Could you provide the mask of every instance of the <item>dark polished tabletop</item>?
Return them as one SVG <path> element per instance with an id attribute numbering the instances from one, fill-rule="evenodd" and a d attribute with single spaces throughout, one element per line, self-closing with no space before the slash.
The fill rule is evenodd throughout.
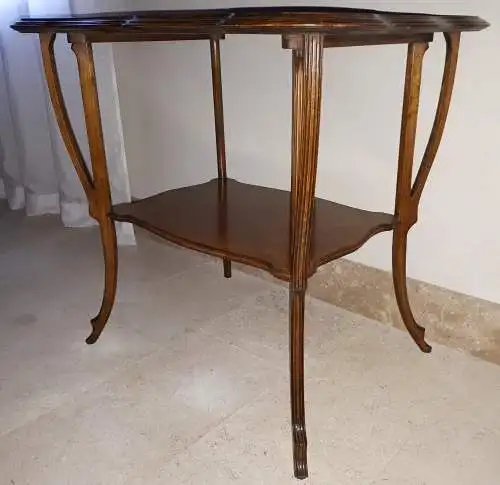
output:
<path id="1" fill-rule="evenodd" d="M 22 17 L 11 27 L 18 31 L 34 33 L 45 32 L 73 32 L 77 31 L 94 32 L 158 32 L 182 34 L 276 34 L 298 32 L 320 32 L 331 35 L 349 36 L 390 34 L 395 35 L 422 34 L 440 32 L 478 31 L 490 25 L 479 17 L 469 16 L 421 14 L 332 7 L 307 7 L 260 7 L 193 10 L 164 10 L 113 12 L 77 15 L 34 17 Z"/>

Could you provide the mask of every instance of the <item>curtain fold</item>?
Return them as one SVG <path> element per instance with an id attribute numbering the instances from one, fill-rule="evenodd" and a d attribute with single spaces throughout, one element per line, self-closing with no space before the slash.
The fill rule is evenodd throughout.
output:
<path id="1" fill-rule="evenodd" d="M 59 214 L 64 225 L 70 227 L 80 227 L 96 224 L 88 213 L 88 205 L 82 188 L 62 141 L 51 107 L 42 67 L 38 36 L 20 34 L 10 29 L 10 25 L 21 15 L 65 14 L 73 12 L 70 0 L 0 0 L 0 196 L 7 199 L 9 207 L 14 210 L 24 209 L 28 216 L 47 214 Z M 108 122 L 104 128 L 113 202 L 130 202 L 130 191 L 122 138 L 118 96 L 114 84 L 114 69 L 111 47 L 107 59 L 98 59 L 100 50 L 96 49 L 96 68 L 98 75 L 103 74 L 105 79 L 99 79 L 99 91 L 103 108 L 103 123 Z M 90 160 L 84 124 L 82 105 L 75 59 L 67 44 L 64 36 L 58 36 L 55 47 L 61 82 L 69 114 L 85 159 Z M 130 225 L 117 224 L 119 244 L 135 244 L 134 234 Z"/>

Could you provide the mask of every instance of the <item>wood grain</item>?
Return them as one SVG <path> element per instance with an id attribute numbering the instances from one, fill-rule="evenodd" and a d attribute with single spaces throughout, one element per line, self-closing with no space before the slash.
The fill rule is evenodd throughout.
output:
<path id="1" fill-rule="evenodd" d="M 324 35 L 324 48 L 341 47 L 348 47 L 378 45 L 395 44 L 407 44 L 411 42 L 421 41 L 430 42 L 433 40 L 433 33 L 417 34 L 376 34 L 370 35 L 366 34 L 360 35 L 351 35 L 347 36 L 341 35 Z M 282 47 L 285 49 L 302 49 L 303 35 L 299 33 L 286 33 L 282 35 Z"/>
<path id="2" fill-rule="evenodd" d="M 290 243 L 289 231 L 290 227 L 290 192 L 244 184 L 231 179 L 227 179 L 227 196 L 225 200 L 220 198 L 218 179 L 206 183 L 168 191 L 145 199 L 113 206 L 110 216 L 115 220 L 132 222 L 174 243 L 202 252 L 248 264 L 268 271 L 279 278 L 290 282 L 291 266 L 289 251 Z M 321 199 L 316 199 L 312 249 L 310 253 L 307 274 L 311 276 L 320 265 L 356 250 L 374 234 L 393 229 L 393 215 L 360 210 Z M 224 229 L 218 222 L 222 211 L 227 211 L 227 225 Z"/>
<path id="3" fill-rule="evenodd" d="M 446 56 L 442 81 L 438 104 L 430 136 L 419 168 L 411 191 L 411 197 L 414 204 L 418 205 L 421 196 L 441 142 L 447 118 L 453 90 L 457 66 L 460 41 L 460 33 L 445 33 L 444 35 L 446 42 Z"/>
<path id="4" fill-rule="evenodd" d="M 178 42 L 183 41 L 210 40 L 215 38 L 222 39 L 226 36 L 222 35 L 208 34 L 179 34 L 173 33 L 169 34 L 162 32 L 136 32 L 132 35 L 127 30 L 122 31 L 110 32 L 90 31 L 86 31 L 84 35 L 87 41 L 91 43 L 107 43 L 140 42 Z M 83 34 L 80 32 L 76 33 L 71 31 L 67 33 L 68 42 L 72 43 L 77 41 L 76 37 Z"/>
<path id="5" fill-rule="evenodd" d="M 396 224 L 394 229 L 392 258 L 393 262 L 393 276 L 396 298 L 403 321 L 410 334 L 422 351 L 430 353 L 431 347 L 424 339 L 425 329 L 416 322 L 411 307 L 408 296 L 406 277 L 407 242 L 409 229 L 417 222 L 420 199 L 435 158 L 443 134 L 452 94 L 457 64 L 460 39 L 460 33 L 446 34 L 446 59 L 438 104 L 432 130 L 418 171 L 412 186 L 413 165 L 423 57 L 428 45 L 424 43 L 414 43 L 409 45 L 406 72 L 398 169 L 395 209 Z"/>
<path id="6" fill-rule="evenodd" d="M 414 155 L 418 115 L 423 57 L 428 47 L 428 43 L 411 43 L 408 47 L 403 106 L 396 193 L 395 214 L 396 224 L 393 236 L 393 248 L 392 257 L 394 286 L 397 303 L 404 323 L 408 331 L 421 350 L 425 352 L 430 352 L 431 348 L 424 338 L 425 329 L 416 323 L 412 313 L 409 301 L 406 283 L 406 268 L 407 238 L 408 230 L 416 222 L 416 205 L 411 203 L 410 193 L 411 189 L 413 159 Z"/>
<path id="7" fill-rule="evenodd" d="M 114 222 L 110 219 L 109 214 L 111 207 L 111 194 L 100 113 L 92 46 L 89 42 L 83 41 L 72 44 L 72 49 L 76 55 L 81 88 L 84 114 L 92 166 L 94 193 L 91 201 L 91 213 L 99 224 L 105 265 L 104 291 L 100 310 L 96 317 L 91 320 L 92 331 L 86 341 L 89 345 L 96 342 L 103 330 L 110 316 L 115 299 L 117 283 L 117 243 Z"/>
<path id="8" fill-rule="evenodd" d="M 303 479 L 308 476 L 307 455 L 307 443 L 304 400 L 304 306 L 313 242 L 315 238 L 314 224 L 319 220 L 320 215 L 315 213 L 315 192 L 320 126 L 324 36 L 320 34 L 304 34 L 302 48 L 293 52 L 292 73 L 293 77 L 292 88 L 292 161 L 290 218 L 291 228 L 290 253 L 291 267 L 290 292 L 290 381 L 294 469 L 295 478 Z"/>
<path id="9" fill-rule="evenodd" d="M 54 50 L 54 45 L 56 34 L 52 33 L 40 33 L 40 42 L 43 64 L 50 98 L 55 116 L 64 144 L 79 178 L 81 184 L 89 201 L 93 199 L 94 191 L 92 176 L 86 164 L 71 124 L 62 92 Z"/>
<path id="10" fill-rule="evenodd" d="M 84 15 L 41 17 L 22 17 L 11 27 L 20 32 L 71 32 L 76 30 L 88 33 L 100 33 L 99 41 L 105 41 L 105 35 L 110 34 L 110 38 L 117 33 L 125 33 L 131 37 L 147 34 L 164 33 L 170 35 L 202 35 L 247 34 L 274 34 L 315 32 L 345 37 L 366 35 L 371 38 L 371 43 L 375 35 L 405 35 L 482 30 L 490 25 L 479 17 L 406 13 L 331 7 L 256 7 L 198 10 L 174 10 L 118 12 Z"/>
<path id="11" fill-rule="evenodd" d="M 212 38 L 210 42 L 211 63 L 214 110 L 215 132 L 217 157 L 218 179 L 220 185 L 219 192 L 221 198 L 221 202 L 224 208 L 225 206 L 227 173 L 226 162 L 225 136 L 222 85 L 221 60 L 220 51 L 220 42 L 218 38 Z M 223 257 L 223 266 L 224 276 L 229 279 L 232 274 L 230 258 Z M 223 231 L 227 223 L 227 211 L 223 211 L 221 215 L 222 219 L 218 225 L 222 224 Z"/>

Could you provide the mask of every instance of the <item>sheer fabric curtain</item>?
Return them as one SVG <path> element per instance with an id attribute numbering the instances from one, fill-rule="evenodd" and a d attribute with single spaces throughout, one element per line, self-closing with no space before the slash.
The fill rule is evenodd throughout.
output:
<path id="1" fill-rule="evenodd" d="M 62 142 L 51 108 L 42 68 L 38 38 L 36 35 L 20 34 L 10 29 L 9 25 L 20 15 L 65 14 L 76 10 L 70 0 L 0 0 L 0 196 L 7 199 L 9 207 L 14 210 L 24 209 L 27 215 L 59 214 L 64 226 L 77 227 L 95 224 L 88 214 L 87 202 L 73 167 Z M 99 89 L 113 202 L 130 201 L 130 190 L 124 149 L 112 51 L 110 46 L 97 46 L 95 50 L 96 69 L 99 80 Z M 75 58 L 62 34 L 56 42 L 56 52 L 61 80 L 68 109 L 82 151 L 89 161 Z M 130 225 L 118 224 L 118 240 L 122 244 L 134 243 L 133 231 Z"/>

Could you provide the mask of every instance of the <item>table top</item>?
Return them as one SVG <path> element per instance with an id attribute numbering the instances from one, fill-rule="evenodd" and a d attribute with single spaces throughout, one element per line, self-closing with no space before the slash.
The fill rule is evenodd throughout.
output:
<path id="1" fill-rule="evenodd" d="M 473 16 L 439 15 L 411 13 L 387 12 L 372 10 L 330 7 L 253 7 L 251 8 L 237 8 L 194 10 L 168 10 L 109 12 L 79 15 L 36 17 L 22 17 L 11 27 L 19 32 L 36 33 L 46 32 L 129 33 L 159 33 L 183 35 L 270 34 L 317 32 L 344 37 L 367 35 L 401 35 L 428 34 L 439 32 L 479 31 L 490 25 L 481 18 Z"/>

